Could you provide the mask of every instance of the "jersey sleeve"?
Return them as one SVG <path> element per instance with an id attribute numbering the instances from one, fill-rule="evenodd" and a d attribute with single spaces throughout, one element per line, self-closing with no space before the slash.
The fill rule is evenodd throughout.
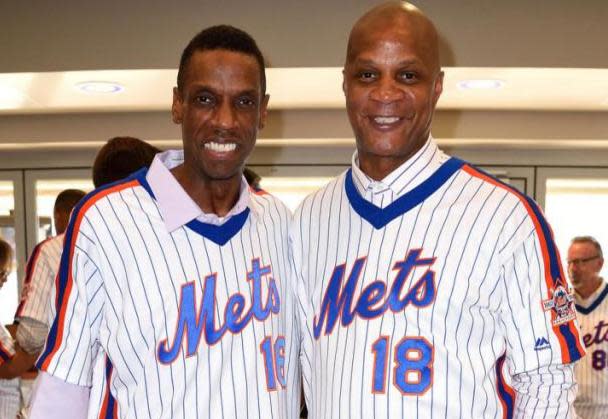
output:
<path id="1" fill-rule="evenodd" d="M 517 394 L 515 401 L 513 417 L 517 419 L 543 418 L 568 419 L 573 417 L 572 405 L 576 396 L 577 387 L 574 375 L 574 366 L 570 364 L 561 364 L 542 367 L 535 371 L 518 374 L 513 377 L 513 386 Z"/>
<path id="2" fill-rule="evenodd" d="M 312 387 L 311 383 L 313 363 L 312 363 L 313 345 L 314 341 L 311 328 L 307 326 L 312 323 L 311 317 L 312 315 L 312 306 L 308 297 L 307 286 L 305 279 L 306 266 L 304 266 L 303 250 L 304 246 L 301 233 L 302 223 L 297 211 L 292 220 L 289 237 L 291 270 L 292 277 L 293 291 L 295 299 L 296 316 L 300 331 L 300 364 L 302 375 L 302 383 L 307 405 L 311 406 Z"/>
<path id="3" fill-rule="evenodd" d="M 52 294 L 54 318 L 51 323 L 45 347 L 37 363 L 38 368 L 68 383 L 84 386 L 91 386 L 92 360 L 96 358 L 99 347 L 98 335 L 99 331 L 99 320 L 105 301 L 101 276 L 98 266 L 99 258 L 95 239 L 95 233 L 86 213 L 81 210 L 71 220 L 66 235 L 58 274 L 55 283 L 55 289 Z"/>
<path id="4" fill-rule="evenodd" d="M 49 253 L 48 240 L 38 245 L 32 253 L 26 267 L 26 276 L 20 298 L 20 302 L 15 315 L 15 319 L 19 319 L 27 317 L 38 321 L 47 324 L 48 320 L 48 305 L 49 291 L 52 286 L 57 273 L 59 260 L 54 260 Z"/>
<path id="5" fill-rule="evenodd" d="M 507 345 L 506 354 L 513 368 L 512 374 L 518 374 L 550 365 L 573 363 L 585 354 L 580 337 L 573 297 L 565 279 L 558 251 L 555 245 L 550 227 L 535 202 L 528 198 L 521 207 L 518 216 L 512 217 L 516 222 L 512 229 L 507 222 L 504 236 L 509 237 L 502 243 L 501 262 L 501 281 L 503 288 L 500 316 L 505 328 Z"/>
<path id="6" fill-rule="evenodd" d="M 9 360 L 13 357 L 15 353 L 14 346 L 14 342 L 10 334 L 6 328 L 2 325 L 0 325 L 0 365 Z"/>

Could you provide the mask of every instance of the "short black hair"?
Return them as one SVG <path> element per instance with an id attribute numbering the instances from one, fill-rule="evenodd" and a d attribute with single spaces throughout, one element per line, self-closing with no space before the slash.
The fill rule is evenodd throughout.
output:
<path id="1" fill-rule="evenodd" d="M 56 198 L 54 205 L 54 211 L 61 212 L 69 214 L 76 205 L 86 194 L 84 191 L 76 189 L 66 189 L 59 193 Z"/>
<path id="2" fill-rule="evenodd" d="M 112 138 L 99 150 L 95 159 L 92 172 L 93 182 L 96 188 L 122 179 L 142 168 L 150 166 L 156 154 L 162 150 L 137 138 L 126 136 Z"/>
<path id="3" fill-rule="evenodd" d="M 261 92 L 264 96 L 266 92 L 266 81 L 264 56 L 258 47 L 256 42 L 249 34 L 242 30 L 229 25 L 217 25 L 205 29 L 200 32 L 191 40 L 182 53 L 177 78 L 177 85 L 179 92 L 183 92 L 188 63 L 195 51 L 218 50 L 226 50 L 245 54 L 255 58 L 259 66 L 260 74 Z"/>

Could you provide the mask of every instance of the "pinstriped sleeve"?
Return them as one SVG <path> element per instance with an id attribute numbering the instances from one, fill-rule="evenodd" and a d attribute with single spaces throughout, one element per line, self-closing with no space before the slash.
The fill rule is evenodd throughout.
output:
<path id="1" fill-rule="evenodd" d="M 307 288 L 305 277 L 306 268 L 303 253 L 304 244 L 301 232 L 303 225 L 300 208 L 294 215 L 292 220 L 289 239 L 290 249 L 290 258 L 295 298 L 296 310 L 296 314 L 300 330 L 300 362 L 302 374 L 304 395 L 306 399 L 307 405 L 311 406 L 311 401 L 312 389 L 310 384 L 312 363 L 310 359 L 313 341 L 311 331 L 307 326 L 308 320 L 311 316 L 312 311 L 309 299 L 307 295 Z"/>
<path id="2" fill-rule="evenodd" d="M 558 365 L 546 366 L 532 372 L 518 374 L 513 377 L 513 385 L 517 395 L 515 401 L 514 418 L 545 418 L 549 417 L 559 419 L 576 417 L 572 406 L 576 395 L 577 387 L 574 377 L 574 367 L 571 363 L 566 365 Z"/>
<path id="3" fill-rule="evenodd" d="M 98 334 L 101 315 L 104 304 L 103 284 L 99 267 L 99 258 L 92 225 L 86 214 L 81 211 L 73 218 L 67 231 L 58 275 L 56 280 L 52 312 L 56 315 L 51 324 L 45 347 L 36 365 L 42 370 L 68 383 L 83 386 L 91 386 L 92 364 L 99 349 Z"/>
<path id="4" fill-rule="evenodd" d="M 11 359 L 15 355 L 14 348 L 14 344 L 13 340 L 8 331 L 3 325 L 0 325 L 0 364 L 1 364 Z"/>
<path id="5" fill-rule="evenodd" d="M 48 321 L 48 305 L 49 293 L 56 277 L 60 261 L 61 249 L 63 241 L 63 234 L 46 240 L 35 248 L 26 267 L 26 276 L 21 296 L 21 300 L 15 316 L 17 319 L 29 318 L 46 325 Z"/>
<path id="6" fill-rule="evenodd" d="M 506 329 L 507 347 L 507 357 L 512 362 L 514 374 L 535 370 L 546 365 L 567 364 L 575 361 L 585 355 L 579 332 L 573 300 L 564 277 L 561 262 L 549 226 L 539 210 L 534 220 L 530 215 L 526 214 L 515 232 L 509 232 L 510 241 L 505 247 L 503 253 L 504 257 L 501 269 L 501 280 L 504 292 L 501 307 L 501 319 Z"/>
<path id="7" fill-rule="evenodd" d="M 530 200 L 527 208 L 522 207 L 505 226 L 505 236 L 509 238 L 502 243 L 501 262 L 501 283 L 503 294 L 500 312 L 500 319 L 504 327 L 506 340 L 505 363 L 503 386 L 506 394 L 510 393 L 514 399 L 514 416 L 521 418 L 552 417 L 565 418 L 573 416 L 572 405 L 576 392 L 572 363 L 584 355 L 584 350 L 580 339 L 573 301 L 563 274 L 563 270 L 550 227 L 535 203 Z"/>

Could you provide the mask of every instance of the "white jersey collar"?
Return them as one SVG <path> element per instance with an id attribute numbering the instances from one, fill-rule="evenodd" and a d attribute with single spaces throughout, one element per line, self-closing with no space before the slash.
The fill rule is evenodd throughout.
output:
<path id="1" fill-rule="evenodd" d="M 166 228 L 171 232 L 195 219 L 204 223 L 216 225 L 221 225 L 233 216 L 245 210 L 250 205 L 250 189 L 244 177 L 242 177 L 239 198 L 235 205 L 224 218 L 212 213 L 206 213 L 196 204 L 179 183 L 169 170 L 182 164 L 184 159 L 182 150 L 169 150 L 156 155 L 146 175 L 146 179 L 155 197 Z"/>
<path id="2" fill-rule="evenodd" d="M 383 179 L 379 181 L 375 181 L 362 171 L 359 166 L 358 152 L 355 151 L 352 158 L 352 165 L 353 181 L 360 195 L 373 202 L 382 194 L 382 206 L 384 207 L 414 188 L 430 177 L 449 157 L 439 149 L 433 138 L 429 134 L 429 137 L 421 149 L 416 152 L 413 156 Z"/>

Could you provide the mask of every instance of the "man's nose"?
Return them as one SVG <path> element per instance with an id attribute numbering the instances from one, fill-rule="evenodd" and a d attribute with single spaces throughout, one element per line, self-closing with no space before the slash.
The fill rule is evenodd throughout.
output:
<path id="1" fill-rule="evenodd" d="M 400 86 L 393 80 L 389 78 L 384 78 L 379 80 L 376 86 L 371 93 L 371 98 L 376 101 L 387 104 L 403 99 L 405 93 L 402 86 Z"/>
<path id="2" fill-rule="evenodd" d="M 216 127 L 222 129 L 226 130 L 230 129 L 234 127 L 236 122 L 236 116 L 235 111 L 231 103 L 226 102 L 222 102 L 216 109 L 214 117 L 214 123 Z"/>

